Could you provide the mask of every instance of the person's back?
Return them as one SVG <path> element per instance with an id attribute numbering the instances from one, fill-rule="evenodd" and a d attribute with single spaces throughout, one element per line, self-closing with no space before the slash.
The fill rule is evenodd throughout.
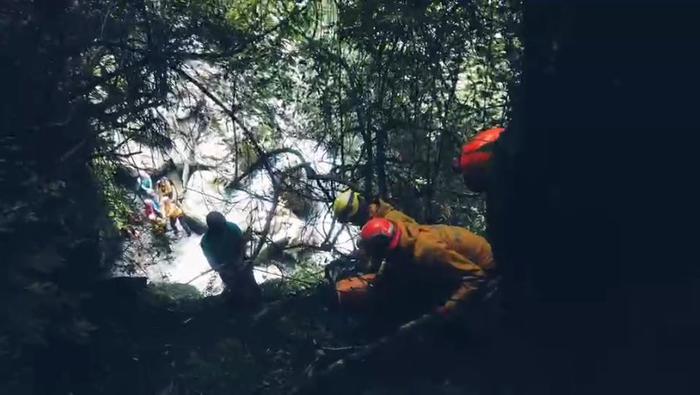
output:
<path id="1" fill-rule="evenodd" d="M 154 194 L 153 186 L 151 177 L 143 170 L 139 170 L 137 174 L 137 181 L 139 192 L 143 193 L 148 196 L 153 196 Z"/>
<path id="2" fill-rule="evenodd" d="M 400 211 L 395 208 L 390 204 L 381 199 L 377 199 L 369 205 L 369 218 L 385 218 L 394 222 L 400 223 L 417 225 L 417 222 L 411 217 Z"/>
<path id="3" fill-rule="evenodd" d="M 337 196 L 333 203 L 333 213 L 340 223 L 344 223 L 349 222 L 358 226 L 363 226 L 366 222 L 372 218 L 385 218 L 397 222 L 402 222 L 408 224 L 417 224 L 413 218 L 396 209 L 390 204 L 379 198 L 368 200 L 358 193 L 348 189 Z"/>
<path id="4" fill-rule="evenodd" d="M 443 250 L 452 251 L 460 255 L 486 270 L 492 269 L 495 265 L 490 244 L 486 239 L 464 228 L 446 225 L 406 225 L 399 222 L 395 222 L 402 232 L 402 236 L 400 240 L 400 247 L 411 251 L 417 259 L 437 259 L 445 261 L 444 263 L 456 264 L 454 258 L 448 254 L 437 257 L 426 257 L 425 254 L 431 254 L 436 250 Z"/>
<path id="5" fill-rule="evenodd" d="M 208 229 L 200 242 L 201 248 L 211 267 L 219 273 L 226 287 L 227 294 L 232 302 L 241 307 L 251 307 L 259 302 L 261 295 L 261 291 L 254 278 L 252 265 L 248 265 L 243 261 L 244 253 L 245 238 L 239 227 L 235 224 L 227 221 L 221 212 L 210 212 L 206 219 Z"/>
<path id="6" fill-rule="evenodd" d="M 386 289 L 387 294 L 399 294 L 410 299 L 415 303 L 422 301 L 432 303 L 448 294 L 447 302 L 438 310 L 445 312 L 453 310 L 456 305 L 468 300 L 486 279 L 495 265 L 489 243 L 483 238 L 463 228 L 444 225 L 417 225 L 395 222 L 382 218 L 376 218 L 369 221 L 361 231 L 361 246 L 371 256 L 386 260 L 374 282 Z"/>
<path id="7" fill-rule="evenodd" d="M 212 266 L 220 266 L 228 264 L 234 264 L 242 258 L 243 248 L 243 234 L 239 227 L 233 223 L 225 221 L 225 225 L 220 229 L 213 229 L 209 225 L 209 230 L 205 233 L 200 242 L 202 250 Z"/>

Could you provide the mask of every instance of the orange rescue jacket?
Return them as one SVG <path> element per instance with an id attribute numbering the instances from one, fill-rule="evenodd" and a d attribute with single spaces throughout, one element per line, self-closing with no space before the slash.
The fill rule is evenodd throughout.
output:
<path id="1" fill-rule="evenodd" d="M 167 218 L 178 218 L 183 216 L 184 214 L 182 210 L 177 204 L 172 202 L 173 201 L 165 201 L 163 205 L 164 207 L 164 212 Z"/>
<path id="2" fill-rule="evenodd" d="M 414 265 L 429 277 L 448 279 L 459 285 L 444 306 L 445 309 L 451 309 L 466 301 L 478 290 L 480 283 L 486 279 L 487 273 L 495 267 L 491 247 L 487 240 L 461 227 L 442 225 L 406 225 L 400 222 L 395 222 L 402 233 L 399 242 L 398 251 L 387 258 L 387 264 L 393 267 L 391 271 L 400 272 L 402 265 Z M 411 258 L 406 261 L 406 257 Z"/>
<path id="3" fill-rule="evenodd" d="M 377 199 L 369 205 L 369 212 L 371 218 L 385 218 L 392 221 L 396 223 L 413 224 L 417 225 L 417 222 L 411 217 L 396 209 L 390 204 L 380 199 Z"/>

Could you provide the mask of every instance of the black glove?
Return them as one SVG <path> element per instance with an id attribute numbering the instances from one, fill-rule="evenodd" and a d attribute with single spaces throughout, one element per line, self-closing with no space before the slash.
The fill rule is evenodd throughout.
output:
<path id="1" fill-rule="evenodd" d="M 326 265 L 324 269 L 325 278 L 331 283 L 335 283 L 340 280 L 361 274 L 361 272 L 358 268 L 358 259 L 354 258 L 343 257 L 335 260 Z"/>

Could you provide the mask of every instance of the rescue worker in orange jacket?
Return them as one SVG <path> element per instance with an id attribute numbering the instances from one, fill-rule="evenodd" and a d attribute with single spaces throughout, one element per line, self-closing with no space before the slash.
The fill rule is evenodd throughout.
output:
<path id="1" fill-rule="evenodd" d="M 388 293 L 397 293 L 400 300 L 413 298 L 415 304 L 433 308 L 442 315 L 449 315 L 461 304 L 468 301 L 486 280 L 495 266 L 490 244 L 483 238 L 463 228 L 444 225 L 407 225 L 382 218 L 377 218 L 369 220 L 362 229 L 360 245 L 371 256 L 385 260 L 378 273 L 349 278 L 335 283 L 340 305 L 348 307 L 364 307 L 380 299 L 385 299 Z"/>
<path id="2" fill-rule="evenodd" d="M 342 223 L 349 222 L 358 226 L 362 226 L 369 220 L 373 218 L 386 218 L 396 222 L 407 224 L 418 224 L 413 218 L 396 209 L 390 204 L 381 199 L 377 198 L 369 202 L 362 196 L 358 193 L 348 189 L 338 195 L 333 204 L 333 212 L 338 221 Z M 365 256 L 361 250 L 357 250 L 352 254 L 352 258 L 359 258 L 359 267 L 361 271 L 375 271 L 378 267 L 377 260 L 370 257 Z"/>
<path id="3" fill-rule="evenodd" d="M 492 128 L 478 133 L 476 136 L 463 146 L 460 157 L 455 159 L 452 166 L 454 171 L 462 175 L 466 186 L 471 190 L 475 192 L 484 192 L 487 188 L 493 146 L 505 130 L 504 128 Z"/>

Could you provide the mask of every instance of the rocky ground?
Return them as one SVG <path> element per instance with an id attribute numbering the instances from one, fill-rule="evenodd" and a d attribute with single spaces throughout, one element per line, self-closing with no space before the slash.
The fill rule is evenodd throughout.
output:
<path id="1" fill-rule="evenodd" d="M 287 394 L 291 393 L 378 394 L 455 394 L 482 393 L 490 384 L 488 365 L 488 341 L 461 329 L 435 324 L 409 335 L 391 338 L 396 328 L 394 324 L 376 325 L 382 318 L 349 315 L 338 311 L 328 302 L 332 299 L 322 285 L 301 291 L 282 281 L 264 283 L 265 304 L 253 311 L 233 311 L 220 296 L 203 297 L 192 287 L 178 284 L 146 285 L 145 279 L 124 278 L 107 281 L 92 302 L 96 332 L 87 352 L 94 361 L 90 375 L 101 387 L 93 390 L 107 394 Z M 387 335 L 393 340 L 361 360 L 349 362 L 328 379 L 320 380 L 314 378 L 330 364 Z"/>

